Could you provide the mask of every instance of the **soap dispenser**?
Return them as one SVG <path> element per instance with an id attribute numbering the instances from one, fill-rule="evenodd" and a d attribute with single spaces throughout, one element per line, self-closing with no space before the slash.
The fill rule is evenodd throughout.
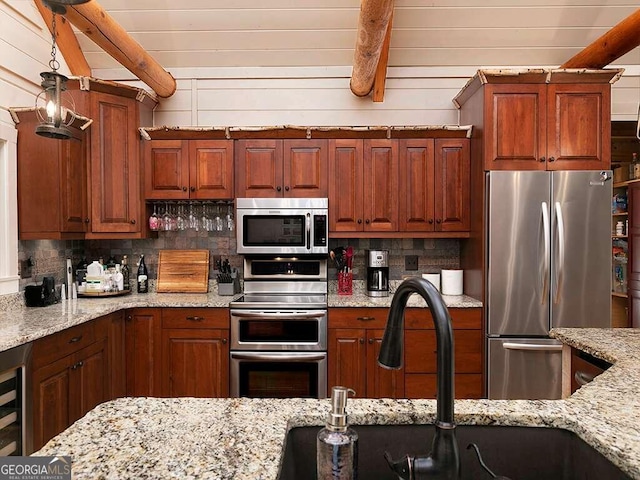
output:
<path id="1" fill-rule="evenodd" d="M 347 423 L 346 404 L 349 393 L 355 394 L 354 390 L 340 386 L 332 387 L 331 408 L 325 428 L 321 429 L 317 436 L 317 480 L 357 480 L 358 446 L 358 435 Z"/>

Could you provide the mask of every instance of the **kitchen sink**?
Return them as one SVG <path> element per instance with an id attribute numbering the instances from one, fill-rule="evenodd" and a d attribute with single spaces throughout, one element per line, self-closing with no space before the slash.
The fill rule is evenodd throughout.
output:
<path id="1" fill-rule="evenodd" d="M 474 442 L 479 448 L 485 463 L 496 475 L 506 476 L 513 480 L 603 480 L 631 479 L 627 475 L 575 434 L 567 430 L 555 428 L 505 426 L 472 426 L 460 425 L 455 428 L 460 452 L 462 479 L 477 480 L 490 479 L 491 475 L 482 469 L 473 449 L 467 449 L 467 445 Z M 395 460 L 407 455 L 425 455 L 431 451 L 431 440 L 435 430 L 433 425 L 362 425 L 353 427 L 359 435 L 358 460 L 359 479 L 394 480 L 398 478 L 390 469 L 384 457 L 384 452 L 388 451 Z M 279 480 L 316 479 L 316 436 L 321 427 L 297 427 L 290 430 L 287 434 Z"/>

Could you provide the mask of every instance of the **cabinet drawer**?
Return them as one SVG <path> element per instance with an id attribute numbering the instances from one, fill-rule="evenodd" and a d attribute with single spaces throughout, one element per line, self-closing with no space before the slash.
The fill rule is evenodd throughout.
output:
<path id="1" fill-rule="evenodd" d="M 405 396 L 410 399 L 427 398 L 436 398 L 437 390 L 437 374 L 407 374 L 405 377 Z M 454 382 L 455 394 L 455 398 L 460 399 L 475 399 L 482 398 L 483 393 L 482 382 L 482 374 L 456 374 Z"/>
<path id="2" fill-rule="evenodd" d="M 91 321 L 86 323 L 72 327 L 62 331 L 37 340 L 34 342 L 32 354 L 32 366 L 34 370 L 44 365 L 46 365 L 73 353 L 91 344 L 95 341 L 95 329 L 94 322 Z"/>
<path id="3" fill-rule="evenodd" d="M 436 338 L 435 331 L 423 330 L 405 331 L 405 372 L 410 373 L 437 373 L 436 349 Z M 458 330 L 454 332 L 455 352 L 455 373 L 482 373 L 482 346 L 483 338 L 480 330 Z"/>
<path id="4" fill-rule="evenodd" d="M 328 324 L 329 328 L 369 328 L 384 329 L 386 325 L 389 308 L 334 308 L 329 309 Z"/>
<path id="5" fill-rule="evenodd" d="M 214 328 L 229 329 L 229 311 L 225 308 L 164 308 L 162 311 L 162 328 Z"/>
<path id="6" fill-rule="evenodd" d="M 448 308 L 452 321 L 453 329 L 482 329 L 482 308 Z M 434 325 L 430 311 L 426 308 L 408 308 L 405 312 L 405 329 L 427 329 L 434 330 Z"/>

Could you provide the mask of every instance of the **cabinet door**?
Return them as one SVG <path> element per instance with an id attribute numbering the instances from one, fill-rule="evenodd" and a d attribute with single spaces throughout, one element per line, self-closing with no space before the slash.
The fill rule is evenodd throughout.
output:
<path id="1" fill-rule="evenodd" d="M 190 175 L 190 198 L 197 199 L 234 199 L 233 140 L 189 140 Z"/>
<path id="2" fill-rule="evenodd" d="M 492 84 L 486 86 L 485 94 L 486 116 L 484 136 L 485 170 L 546 170 L 546 161 L 547 86 L 543 84 L 524 84 L 508 85 Z"/>
<path id="3" fill-rule="evenodd" d="M 547 170 L 601 170 L 610 168 L 611 150 L 610 115 L 610 84 L 549 84 L 548 89 L 548 147 Z"/>
<path id="4" fill-rule="evenodd" d="M 396 140 L 373 139 L 364 141 L 364 231 L 396 231 L 398 227 L 398 149 Z"/>
<path id="5" fill-rule="evenodd" d="M 329 193 L 329 230 L 336 232 L 351 232 L 363 230 L 363 141 L 356 139 L 331 139 L 329 143 Z"/>
<path id="6" fill-rule="evenodd" d="M 236 197 L 260 197 L 275 198 L 283 196 L 282 140 L 273 140 L 237 140 L 236 165 L 235 175 L 236 181 Z"/>
<path id="7" fill-rule="evenodd" d="M 434 209 L 435 192 L 434 187 L 434 139 L 406 139 L 399 142 L 399 189 L 401 193 L 399 207 L 399 227 L 401 231 L 420 231 L 429 232 L 434 231 L 435 224 Z"/>
<path id="8" fill-rule="evenodd" d="M 328 151 L 327 140 L 295 139 L 297 140 L 284 140 L 284 160 L 283 164 L 284 172 L 284 196 L 303 198 L 317 198 L 328 197 Z"/>
<path id="9" fill-rule="evenodd" d="M 435 330 L 406 330 L 405 335 L 405 372 L 410 373 L 437 373 L 437 359 L 436 355 L 437 349 Z M 454 356 L 456 373 L 481 373 L 483 362 L 482 348 L 483 340 L 481 330 L 455 330 L 455 347 Z"/>
<path id="10" fill-rule="evenodd" d="M 163 329 L 163 372 L 164 394 L 170 397 L 228 397 L 229 391 L 229 361 L 228 330 L 206 329 Z"/>
<path id="11" fill-rule="evenodd" d="M 470 227 L 470 157 L 468 139 L 436 139 L 435 144 L 435 231 L 468 231 Z"/>
<path id="12" fill-rule="evenodd" d="M 69 399 L 69 417 L 71 424 L 83 416 L 97 405 L 107 400 L 108 396 L 108 380 L 105 340 L 101 340 L 76 353 L 70 368 Z"/>
<path id="13" fill-rule="evenodd" d="M 33 445 L 34 451 L 39 449 L 49 440 L 64 430 L 70 425 L 69 416 L 69 398 L 70 372 L 69 368 L 71 357 L 66 357 L 43 367 L 35 370 L 32 377 L 33 385 Z"/>
<path id="14" fill-rule="evenodd" d="M 186 141 L 174 140 L 153 140 L 144 142 L 144 157 L 145 171 L 144 176 L 145 182 L 145 199 L 184 199 L 189 197 L 189 154 Z"/>
<path id="15" fill-rule="evenodd" d="M 125 331 L 126 344 L 125 348 L 126 366 L 126 388 L 128 396 L 161 396 L 160 378 L 161 358 L 161 347 L 160 310 L 151 308 L 129 309 L 126 314 Z"/>
<path id="16" fill-rule="evenodd" d="M 382 339 L 384 335 L 384 330 L 367 330 L 367 397 L 372 398 L 404 398 L 404 368 L 394 370 L 383 368 L 378 364 L 378 360 Z"/>
<path id="17" fill-rule="evenodd" d="M 60 187 L 61 223 L 61 232 L 85 232 L 89 223 L 86 176 L 87 146 L 84 134 L 80 139 L 73 138 L 59 143 L 61 189 Z"/>
<path id="18" fill-rule="evenodd" d="M 137 126 L 137 110 L 135 100 L 98 92 L 91 92 L 91 117 L 94 121 L 91 130 L 90 184 L 91 192 L 91 232 L 96 233 L 140 233 L 142 223 L 140 219 L 141 211 L 139 150 Z"/>
<path id="19" fill-rule="evenodd" d="M 366 385 L 366 329 L 328 329 L 328 392 L 334 386 L 342 386 L 350 388 L 356 392 L 355 396 L 362 398 L 367 396 Z"/>

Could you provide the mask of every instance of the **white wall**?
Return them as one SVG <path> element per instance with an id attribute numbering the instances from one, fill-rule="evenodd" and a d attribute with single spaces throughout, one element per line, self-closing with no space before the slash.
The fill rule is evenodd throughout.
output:
<path id="1" fill-rule="evenodd" d="M 18 292 L 18 246 L 17 223 L 17 179 L 16 174 L 17 164 L 16 153 L 17 131 L 8 111 L 8 107 L 29 107 L 34 105 L 36 96 L 40 90 L 40 72 L 50 70 L 48 64 L 51 48 L 51 36 L 34 4 L 31 0 L 0 0 L 0 201 L 0 294 Z M 63 59 L 59 56 L 61 74 L 69 72 Z"/>

